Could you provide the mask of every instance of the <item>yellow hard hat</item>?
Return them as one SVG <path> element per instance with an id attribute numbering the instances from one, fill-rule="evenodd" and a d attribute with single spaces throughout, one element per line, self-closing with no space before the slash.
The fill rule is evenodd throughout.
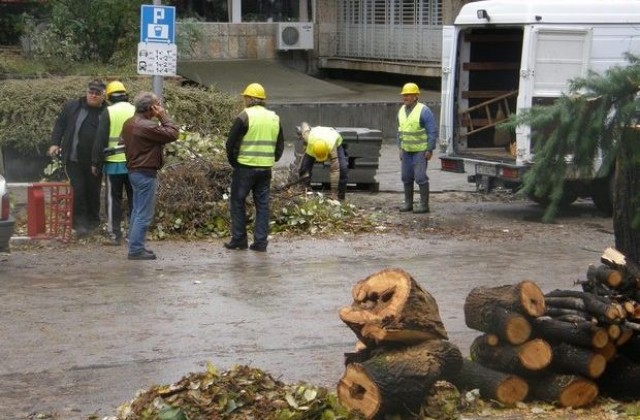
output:
<path id="1" fill-rule="evenodd" d="M 242 94 L 243 96 L 247 96 L 260 99 L 266 99 L 266 95 L 265 90 L 261 84 L 257 83 L 252 83 L 247 86 Z"/>
<path id="2" fill-rule="evenodd" d="M 412 94 L 419 95 L 420 91 L 418 85 L 414 83 L 405 83 L 403 87 L 401 93 L 401 95 Z"/>
<path id="3" fill-rule="evenodd" d="M 126 89 L 123 83 L 119 81 L 111 81 L 106 87 L 106 95 L 108 96 L 114 93 L 126 93 Z"/>
<path id="4" fill-rule="evenodd" d="M 322 162 L 326 160 L 327 160 L 329 153 L 329 148 L 326 142 L 321 140 L 316 142 L 312 145 L 312 151 L 314 156 L 316 160 Z"/>

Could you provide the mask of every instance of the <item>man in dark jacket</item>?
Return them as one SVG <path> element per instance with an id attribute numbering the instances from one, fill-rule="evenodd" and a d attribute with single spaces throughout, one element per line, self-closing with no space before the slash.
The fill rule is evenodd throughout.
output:
<path id="1" fill-rule="evenodd" d="M 80 237 L 88 234 L 100 225 L 100 203 L 101 175 L 93 175 L 91 167 L 92 151 L 102 111 L 106 106 L 105 101 L 105 84 L 100 80 L 95 79 L 88 84 L 85 97 L 78 98 L 65 103 L 61 112 L 56 120 L 51 140 L 51 145 L 48 152 L 50 156 L 59 155 L 69 178 L 74 193 L 73 218 L 73 226 Z"/>
<path id="2" fill-rule="evenodd" d="M 154 215 L 157 184 L 157 172 L 164 166 L 163 153 L 164 145 L 177 140 L 179 135 L 179 128 L 169 117 L 164 109 L 159 103 L 156 95 L 150 92 L 141 92 L 134 98 L 135 115 L 127 120 L 122 127 L 121 140 L 124 145 L 129 177 L 133 190 L 133 207 L 129 229 L 129 243 L 128 260 L 153 260 L 157 258 L 154 252 L 145 248 L 146 233 Z"/>

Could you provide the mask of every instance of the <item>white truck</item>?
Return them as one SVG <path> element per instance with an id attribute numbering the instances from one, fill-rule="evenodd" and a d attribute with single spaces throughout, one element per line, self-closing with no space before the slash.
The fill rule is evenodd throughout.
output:
<path id="1" fill-rule="evenodd" d="M 519 189 L 524 172 L 531 167 L 534 156 L 529 127 L 519 126 L 514 133 L 496 129 L 496 125 L 518 112 L 539 104 L 550 104 L 566 90 L 570 79 L 586 75 L 589 70 L 601 73 L 614 65 L 626 65 L 625 52 L 640 54 L 640 0 L 487 0 L 471 2 L 463 6 L 453 25 L 443 27 L 442 86 L 440 125 L 441 168 L 445 171 L 467 173 L 469 182 L 475 182 L 479 190 L 489 192 L 496 188 Z M 599 173 L 591 179 L 566 178 L 564 203 L 569 203 L 580 197 L 591 197 L 598 208 L 610 213 L 612 202 L 612 173 Z M 597 170 L 601 163 L 600 159 L 594 165 Z"/>

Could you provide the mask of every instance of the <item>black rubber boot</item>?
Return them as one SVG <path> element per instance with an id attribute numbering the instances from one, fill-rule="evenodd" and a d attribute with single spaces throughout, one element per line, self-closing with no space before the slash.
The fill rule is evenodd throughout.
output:
<path id="1" fill-rule="evenodd" d="M 404 184 L 404 205 L 400 208 L 400 212 L 408 212 L 413 210 L 413 198 L 414 194 L 413 183 L 409 184 Z"/>
<path id="2" fill-rule="evenodd" d="M 430 213 L 429 204 L 429 182 L 419 186 L 420 198 L 420 202 L 417 208 L 412 212 L 417 213 Z"/>
<path id="3" fill-rule="evenodd" d="M 345 185 L 338 185 L 338 200 L 342 201 L 345 200 L 346 196 L 346 192 L 347 186 Z"/>

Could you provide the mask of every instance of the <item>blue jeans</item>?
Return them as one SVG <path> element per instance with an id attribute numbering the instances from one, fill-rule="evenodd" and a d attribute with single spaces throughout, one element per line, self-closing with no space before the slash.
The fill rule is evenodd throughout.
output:
<path id="1" fill-rule="evenodd" d="M 129 177 L 133 190 L 133 206 L 130 223 L 129 232 L 129 254 L 138 254 L 144 251 L 146 235 L 149 226 L 154 216 L 157 185 L 157 178 L 140 172 L 134 171 L 129 173 Z"/>
<path id="2" fill-rule="evenodd" d="M 428 182 L 427 169 L 427 161 L 425 155 L 426 151 L 416 152 L 412 152 L 402 151 L 401 173 L 401 177 L 403 184 L 413 184 L 414 180 L 419 185 L 423 185 Z"/>
<path id="3" fill-rule="evenodd" d="M 254 244 L 258 247 L 266 247 L 268 243 L 270 185 L 272 173 L 271 169 L 240 167 L 235 167 L 232 174 L 230 204 L 231 222 L 231 243 L 235 245 L 247 245 L 246 216 L 246 199 L 252 191 L 256 212 L 254 234 Z"/>

